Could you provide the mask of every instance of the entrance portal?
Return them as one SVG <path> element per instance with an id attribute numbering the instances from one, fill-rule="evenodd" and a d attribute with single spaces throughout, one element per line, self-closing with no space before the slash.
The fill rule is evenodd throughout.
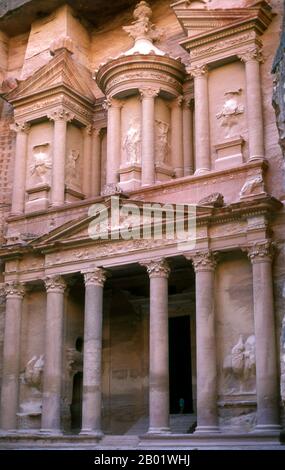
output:
<path id="1" fill-rule="evenodd" d="M 170 382 L 169 386 L 170 396 L 170 413 L 172 414 L 185 413 L 193 413 L 192 381 L 191 360 L 191 345 L 190 322 L 190 316 L 185 316 L 181 317 L 169 318 L 169 378 Z"/>

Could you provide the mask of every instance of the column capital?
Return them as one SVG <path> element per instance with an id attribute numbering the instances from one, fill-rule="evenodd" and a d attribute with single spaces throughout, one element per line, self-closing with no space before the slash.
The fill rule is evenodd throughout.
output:
<path id="1" fill-rule="evenodd" d="M 108 275 L 107 271 L 102 268 L 95 268 L 91 271 L 87 272 L 83 272 L 84 276 L 84 280 L 85 286 L 93 285 L 103 287 Z"/>
<path id="2" fill-rule="evenodd" d="M 184 97 L 181 95 L 180 95 L 176 97 L 171 101 L 171 107 L 182 107 L 182 106 L 184 102 Z"/>
<path id="3" fill-rule="evenodd" d="M 29 131 L 31 127 L 32 126 L 28 123 L 24 121 L 15 121 L 14 123 L 10 125 L 10 129 L 17 133 L 22 133 L 27 134 Z"/>
<path id="4" fill-rule="evenodd" d="M 263 240 L 265 241 L 257 242 L 249 246 L 244 249 L 247 253 L 250 260 L 252 264 L 257 263 L 267 262 L 271 262 L 273 259 L 274 255 L 275 247 L 274 243 L 270 240 Z"/>
<path id="5" fill-rule="evenodd" d="M 168 262 L 163 258 L 159 259 L 143 261 L 139 264 L 147 268 L 147 271 L 150 278 L 160 277 L 164 278 L 168 278 L 171 270 L 170 269 Z"/>
<path id="6" fill-rule="evenodd" d="M 25 294 L 25 288 L 24 284 L 17 281 L 7 281 L 9 282 L 5 282 L 5 294 L 8 299 L 8 297 L 19 298 L 23 298 Z"/>
<path id="7" fill-rule="evenodd" d="M 65 292 L 67 286 L 65 281 L 63 277 L 59 275 L 54 275 L 56 276 L 47 276 L 45 280 L 44 279 L 46 290 L 47 292 L 64 293 L 64 290 Z"/>
<path id="8" fill-rule="evenodd" d="M 92 128 L 92 135 L 94 135 L 96 137 L 100 137 L 102 136 L 103 128 L 95 125 L 93 125 Z"/>
<path id="9" fill-rule="evenodd" d="M 194 106 L 194 98 L 184 97 L 186 96 L 184 96 L 182 104 L 184 109 L 190 108 L 188 109 L 193 110 Z"/>
<path id="10" fill-rule="evenodd" d="M 239 59 L 243 62 L 245 63 L 255 61 L 253 62 L 258 62 L 263 63 L 264 59 L 263 60 L 262 50 L 260 47 L 256 46 L 245 51 L 238 55 Z"/>
<path id="11" fill-rule="evenodd" d="M 140 94 L 142 99 L 153 99 L 157 97 L 160 91 L 160 88 L 148 87 L 142 88 L 140 88 L 139 91 Z"/>
<path id="12" fill-rule="evenodd" d="M 123 106 L 124 102 L 125 101 L 112 97 L 108 97 L 107 95 L 106 101 L 105 99 L 102 105 L 104 107 L 102 108 L 108 111 L 109 108 L 120 108 Z"/>
<path id="13" fill-rule="evenodd" d="M 214 271 L 217 265 L 217 253 L 214 253 L 210 250 L 207 251 L 198 251 L 192 254 L 185 254 L 186 259 L 188 259 L 192 261 L 194 268 L 195 272 L 204 271 Z"/>
<path id="14" fill-rule="evenodd" d="M 208 66 L 206 65 L 195 65 L 197 66 L 193 66 L 187 67 L 187 73 L 189 73 L 194 79 L 198 78 L 205 77 L 208 75 Z"/>
<path id="15" fill-rule="evenodd" d="M 47 116 L 49 120 L 56 121 L 62 121 L 69 122 L 73 120 L 75 116 L 69 111 L 68 111 L 63 108 L 58 108 L 58 109 L 51 111 Z"/>
<path id="16" fill-rule="evenodd" d="M 92 124 L 87 124 L 89 125 L 85 126 L 83 130 L 84 136 L 91 136 L 93 132 L 94 129 Z"/>

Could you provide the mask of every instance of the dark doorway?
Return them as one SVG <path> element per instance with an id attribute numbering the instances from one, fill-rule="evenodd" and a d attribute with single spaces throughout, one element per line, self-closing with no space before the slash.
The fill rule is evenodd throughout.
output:
<path id="1" fill-rule="evenodd" d="M 83 376 L 83 372 L 77 372 L 74 376 L 73 381 L 73 385 L 72 402 L 70 407 L 71 415 L 71 430 L 75 432 L 80 432 L 81 428 L 82 420 L 82 394 Z"/>
<path id="2" fill-rule="evenodd" d="M 182 317 L 169 318 L 169 362 L 170 384 L 170 414 L 187 413 L 193 413 L 192 386 L 191 355 L 190 316 L 184 316 Z"/>

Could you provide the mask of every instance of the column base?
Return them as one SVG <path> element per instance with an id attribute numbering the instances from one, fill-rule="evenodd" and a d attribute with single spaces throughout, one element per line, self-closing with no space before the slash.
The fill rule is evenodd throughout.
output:
<path id="1" fill-rule="evenodd" d="M 147 432 L 148 435 L 153 434 L 170 434 L 171 432 L 169 427 L 150 427 Z"/>
<path id="2" fill-rule="evenodd" d="M 205 434 L 220 433 L 220 430 L 218 426 L 197 426 L 195 431 L 194 432 L 195 435 Z"/>
<path id="3" fill-rule="evenodd" d="M 281 426 L 279 425 L 270 424 L 266 425 L 267 424 L 261 425 L 263 424 L 259 424 L 254 428 L 253 432 L 264 433 L 269 433 L 273 432 L 276 433 L 280 433 L 281 429 Z"/>
<path id="4" fill-rule="evenodd" d="M 104 437 L 104 433 L 102 431 L 98 430 L 82 429 L 80 433 L 79 434 L 80 436 L 84 436 L 89 437 L 87 436 L 93 437 L 98 439 L 102 439 Z"/>
<path id="5" fill-rule="evenodd" d="M 197 169 L 194 174 L 194 176 L 199 176 L 204 174 L 208 174 L 210 171 L 210 169 L 206 168 L 200 168 L 202 169 Z"/>
<path id="6" fill-rule="evenodd" d="M 264 157 L 266 156 L 260 155 L 253 155 L 255 156 L 251 156 L 249 159 L 249 162 L 256 161 L 266 161 L 268 160 Z"/>

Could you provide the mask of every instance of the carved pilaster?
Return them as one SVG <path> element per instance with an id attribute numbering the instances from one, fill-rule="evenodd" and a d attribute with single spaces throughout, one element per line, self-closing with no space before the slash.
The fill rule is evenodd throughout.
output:
<path id="1" fill-rule="evenodd" d="M 70 122 L 74 119 L 75 115 L 66 110 L 62 108 L 58 108 L 47 115 L 48 119 L 54 121 L 61 121 Z"/>
<path id="2" fill-rule="evenodd" d="M 95 269 L 90 272 L 88 272 L 84 273 L 84 278 L 85 286 L 92 285 L 96 285 L 102 287 L 103 287 L 108 275 L 107 271 L 101 268 L 93 268 Z"/>
<path id="3" fill-rule="evenodd" d="M 267 262 L 265 261 L 270 262 L 273 260 L 275 249 L 274 243 L 273 242 L 269 240 L 264 240 L 266 241 L 257 242 L 250 246 L 246 248 L 246 250 L 248 254 L 248 256 L 252 263 Z"/>
<path id="4" fill-rule="evenodd" d="M 5 293 L 6 297 L 11 297 L 16 298 L 14 297 L 23 298 L 25 294 L 25 285 L 17 281 L 11 281 L 5 283 Z"/>
<path id="5" fill-rule="evenodd" d="M 49 292 L 53 292 L 64 293 L 65 290 L 67 286 L 66 287 L 66 283 L 63 277 L 59 275 L 54 275 L 56 276 L 49 276 L 45 279 L 44 283 L 45 282 L 46 291 Z"/>
<path id="6" fill-rule="evenodd" d="M 147 268 L 147 271 L 150 278 L 158 277 L 167 278 L 169 277 L 170 272 L 170 268 L 168 262 L 163 258 L 161 258 L 163 259 L 146 261 L 139 263 L 143 266 Z"/>
<path id="7" fill-rule="evenodd" d="M 212 271 L 216 269 L 217 263 L 217 254 L 209 250 L 210 251 L 203 251 L 197 252 L 192 255 L 186 255 L 186 258 L 191 260 L 193 263 L 194 268 L 195 272 L 202 271 Z"/>

